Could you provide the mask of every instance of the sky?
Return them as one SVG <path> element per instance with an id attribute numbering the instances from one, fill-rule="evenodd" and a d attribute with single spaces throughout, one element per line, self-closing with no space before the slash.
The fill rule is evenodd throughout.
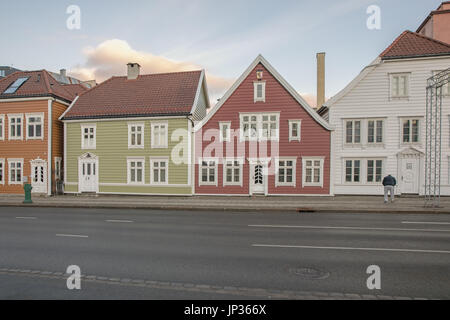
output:
<path id="1" fill-rule="evenodd" d="M 326 97 L 331 97 L 341 90 L 367 65 L 372 61 L 404 30 L 415 31 L 430 12 L 438 7 L 442 0 L 323 0 L 319 1 L 291 0 L 165 0 L 161 1 L 145 0 L 112 1 L 102 0 L 48 0 L 32 1 L 0 1 L 0 65 L 12 66 L 24 70 L 34 70 L 45 69 L 57 72 L 62 68 L 67 69 L 68 74 L 84 80 L 96 79 L 99 83 L 112 76 L 126 75 L 126 62 L 139 62 L 142 66 L 142 73 L 153 73 L 205 69 L 211 100 L 219 99 L 258 55 L 262 54 L 278 71 L 311 105 L 315 105 L 316 79 L 316 52 L 326 52 Z M 373 4 L 380 8 L 380 29 L 370 30 L 366 23 L 370 15 L 366 9 Z M 80 8 L 80 29 L 69 29 L 66 21 L 72 17 L 66 8 L 74 4 Z"/>

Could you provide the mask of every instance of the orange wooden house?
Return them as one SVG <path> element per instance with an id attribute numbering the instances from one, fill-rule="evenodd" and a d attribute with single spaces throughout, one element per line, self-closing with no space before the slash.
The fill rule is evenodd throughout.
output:
<path id="1" fill-rule="evenodd" d="M 76 96 L 87 90 L 83 84 L 74 84 L 66 85 L 59 83 L 47 70 L 16 72 L 0 80 L 0 194 L 23 194 L 23 186 L 25 182 L 31 183 L 33 188 L 32 192 L 49 195 L 54 194 L 57 190 L 58 181 L 62 180 L 63 154 L 63 125 L 58 119 L 69 106 Z"/>

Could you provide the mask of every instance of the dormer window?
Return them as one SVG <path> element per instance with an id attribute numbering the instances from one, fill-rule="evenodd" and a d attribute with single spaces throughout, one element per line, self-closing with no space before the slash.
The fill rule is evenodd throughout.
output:
<path id="1" fill-rule="evenodd" d="M 254 83 L 254 102 L 265 102 L 265 87 L 266 83 L 263 81 L 257 81 L 255 82 Z"/>

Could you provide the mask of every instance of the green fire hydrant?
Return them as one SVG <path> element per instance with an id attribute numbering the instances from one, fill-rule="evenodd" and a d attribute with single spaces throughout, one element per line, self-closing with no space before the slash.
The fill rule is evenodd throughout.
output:
<path id="1" fill-rule="evenodd" d="M 24 186 L 25 201 L 24 199 L 23 203 L 26 204 L 30 204 L 32 203 L 31 194 L 32 187 L 31 184 L 27 183 Z"/>

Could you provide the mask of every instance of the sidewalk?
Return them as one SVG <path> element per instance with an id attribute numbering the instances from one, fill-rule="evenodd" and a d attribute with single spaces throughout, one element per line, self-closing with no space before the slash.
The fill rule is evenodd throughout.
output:
<path id="1" fill-rule="evenodd" d="M 258 211 L 327 212 L 362 213 L 450 213 L 450 197 L 442 197 L 440 208 L 425 208 L 423 197 L 397 197 L 394 203 L 384 204 L 382 196 L 347 196 L 325 197 L 265 197 L 261 196 L 253 197 L 202 196 L 182 197 L 152 196 L 91 195 L 69 195 L 49 197 L 33 196 L 33 204 L 25 206 L 22 202 L 24 197 L 20 195 L 0 195 L 0 206 L 62 207 L 73 208 L 115 208 L 148 209 L 197 210 L 249 211 Z"/>

